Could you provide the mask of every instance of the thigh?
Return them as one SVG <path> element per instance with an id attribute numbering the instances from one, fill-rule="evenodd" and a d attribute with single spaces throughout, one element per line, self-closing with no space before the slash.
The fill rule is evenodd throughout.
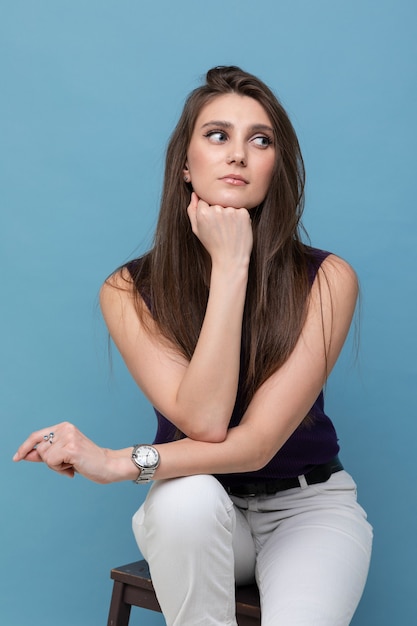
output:
<path id="1" fill-rule="evenodd" d="M 135 537 L 142 554 L 148 561 L 152 560 L 151 544 L 155 543 L 158 551 L 162 549 L 168 553 L 174 552 L 176 546 L 190 554 L 191 549 L 196 555 L 200 550 L 207 551 L 207 542 L 211 550 L 221 538 L 221 545 L 227 545 L 229 535 L 232 543 L 230 563 L 234 566 L 234 573 L 237 584 L 249 584 L 255 580 L 255 566 L 256 556 L 254 543 L 248 523 L 244 514 L 232 501 L 218 481 L 213 476 L 195 476 L 156 482 L 152 485 L 145 502 L 133 517 L 132 524 Z"/>
<path id="2" fill-rule="evenodd" d="M 235 516 L 233 504 L 224 489 L 214 477 L 207 474 L 153 482 L 143 504 L 133 518 L 133 530 L 140 549 L 146 558 L 151 558 L 150 544 L 154 551 L 183 549 L 201 551 L 211 548 L 217 535 L 221 535 L 221 540 L 230 545 L 235 524 Z"/>
<path id="3" fill-rule="evenodd" d="M 261 595 L 262 626 L 348 626 L 362 594 L 368 572 L 372 540 L 372 530 L 366 519 L 366 515 L 356 500 L 356 486 L 347 472 L 338 472 L 326 483 L 311 486 L 303 490 L 294 490 L 276 498 L 275 524 L 270 523 L 274 513 L 271 500 L 265 511 L 257 513 L 258 540 L 257 577 Z"/>
<path id="4" fill-rule="evenodd" d="M 166 621 L 171 626 L 194 626 L 198 624 L 235 625 L 235 579 L 244 584 L 254 579 L 255 551 L 252 538 L 247 522 L 218 481 L 213 476 L 192 476 L 153 483 L 145 502 L 133 518 L 133 529 L 139 547 L 149 564 L 156 593 Z"/>

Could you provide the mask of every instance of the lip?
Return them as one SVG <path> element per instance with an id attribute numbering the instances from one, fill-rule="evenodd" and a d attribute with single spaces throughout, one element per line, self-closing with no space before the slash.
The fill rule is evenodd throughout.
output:
<path id="1" fill-rule="evenodd" d="M 243 177 L 239 175 L 233 174 L 227 174 L 227 175 L 219 179 L 227 183 L 238 186 L 242 186 L 248 184 L 249 182 L 248 180 Z"/>

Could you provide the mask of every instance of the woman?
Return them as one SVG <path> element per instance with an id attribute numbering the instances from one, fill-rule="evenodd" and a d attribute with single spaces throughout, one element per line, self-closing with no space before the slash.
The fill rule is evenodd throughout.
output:
<path id="1" fill-rule="evenodd" d="M 111 450 L 98 447 L 70 424 L 59 424 L 33 433 L 19 449 L 14 460 L 44 461 L 53 470 L 72 476 L 77 472 L 100 483 L 124 480 L 154 481 L 145 502 L 133 518 L 135 538 L 150 566 L 153 582 L 168 625 L 235 625 L 234 585 L 256 579 L 260 590 L 263 626 L 298 625 L 340 626 L 349 624 L 363 590 L 369 565 L 372 531 L 356 498 L 356 487 L 337 457 L 339 447 L 333 425 L 324 412 L 322 388 L 343 346 L 354 312 L 357 295 L 357 276 L 346 262 L 334 255 L 305 246 L 300 240 L 300 219 L 303 207 L 304 169 L 297 138 L 287 115 L 269 88 L 255 77 L 235 67 L 217 67 L 207 73 L 206 84 L 191 93 L 169 145 L 160 215 L 153 250 L 117 271 L 105 283 L 100 294 L 103 313 L 110 332 L 136 382 L 154 406 L 159 422 L 154 444 Z"/>

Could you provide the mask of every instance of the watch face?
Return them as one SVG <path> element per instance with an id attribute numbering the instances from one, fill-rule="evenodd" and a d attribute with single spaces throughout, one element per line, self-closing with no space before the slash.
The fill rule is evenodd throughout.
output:
<path id="1" fill-rule="evenodd" d="M 157 466 L 159 460 L 159 456 L 157 450 L 150 446 L 143 445 L 139 447 L 136 451 L 135 456 L 136 461 L 138 465 L 145 468 Z"/>

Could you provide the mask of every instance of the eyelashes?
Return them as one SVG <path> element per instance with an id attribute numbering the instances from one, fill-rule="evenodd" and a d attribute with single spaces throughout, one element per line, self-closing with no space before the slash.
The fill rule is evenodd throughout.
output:
<path id="1" fill-rule="evenodd" d="M 225 132 L 221 130 L 211 130 L 203 135 L 206 136 L 204 137 L 211 139 L 216 143 L 223 143 L 227 140 L 227 136 Z"/>
<path id="2" fill-rule="evenodd" d="M 251 141 L 256 142 L 260 142 L 255 144 L 260 146 L 259 147 L 263 148 L 267 148 L 268 146 L 273 145 L 273 141 L 271 137 L 264 135 L 259 135 L 261 136 L 257 136 Z"/>
<path id="3" fill-rule="evenodd" d="M 249 140 L 250 143 L 254 143 L 258 148 L 265 149 L 275 144 L 272 137 L 266 134 L 257 134 L 252 137 Z M 205 137 L 215 143 L 221 144 L 225 143 L 228 139 L 227 133 L 223 130 L 217 129 L 213 129 L 204 134 L 204 138 Z"/>

